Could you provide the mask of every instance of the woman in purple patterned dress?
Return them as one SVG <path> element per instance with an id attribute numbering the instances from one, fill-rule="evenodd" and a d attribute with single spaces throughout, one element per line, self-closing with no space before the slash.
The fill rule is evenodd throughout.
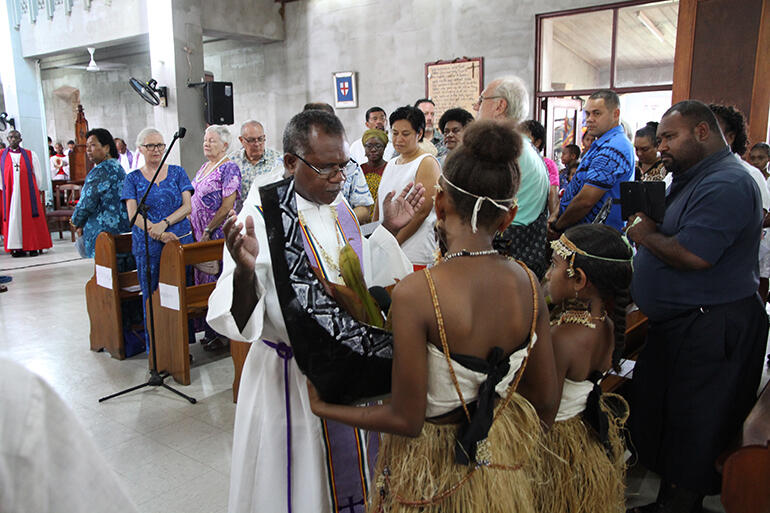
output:
<path id="1" fill-rule="evenodd" d="M 199 241 L 223 239 L 222 224 L 240 196 L 241 182 L 241 174 L 238 165 L 227 158 L 231 136 L 230 132 L 225 126 L 213 125 L 207 128 L 204 134 L 203 149 L 207 161 L 198 171 L 192 182 L 195 192 L 192 198 L 192 211 L 190 216 L 195 239 Z M 218 340 L 218 335 L 206 324 L 206 337 L 203 342 L 204 349 L 215 349 L 223 345 Z M 221 272 L 221 263 L 217 274 L 208 274 L 197 267 L 194 271 L 196 284 L 215 282 Z"/>

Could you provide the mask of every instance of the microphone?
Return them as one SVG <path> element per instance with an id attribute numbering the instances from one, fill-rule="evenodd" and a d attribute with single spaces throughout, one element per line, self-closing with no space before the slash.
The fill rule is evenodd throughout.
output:
<path id="1" fill-rule="evenodd" d="M 180 139 L 185 137 L 186 133 L 186 128 L 184 127 L 179 127 L 178 131 L 175 135 L 176 137 Z"/>
<path id="2" fill-rule="evenodd" d="M 383 313 L 387 315 L 391 305 L 391 298 L 389 294 L 386 289 L 380 286 L 374 286 L 369 288 L 370 293 L 377 303 Z"/>

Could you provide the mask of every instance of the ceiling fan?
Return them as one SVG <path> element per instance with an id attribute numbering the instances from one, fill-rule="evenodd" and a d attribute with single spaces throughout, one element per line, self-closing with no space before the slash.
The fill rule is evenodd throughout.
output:
<path id="1" fill-rule="evenodd" d="M 88 65 L 72 65 L 64 66 L 65 68 L 74 69 L 83 69 L 89 72 L 107 71 L 111 71 L 128 68 L 128 65 L 120 63 L 104 62 L 97 64 L 94 58 L 95 47 L 88 47 L 87 49 L 90 55 L 90 60 Z"/>

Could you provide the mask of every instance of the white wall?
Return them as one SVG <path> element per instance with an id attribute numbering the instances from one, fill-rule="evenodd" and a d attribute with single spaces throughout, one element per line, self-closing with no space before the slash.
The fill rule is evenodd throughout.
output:
<path id="1" fill-rule="evenodd" d="M 129 86 L 128 79 L 133 76 L 146 81 L 150 75 L 149 55 L 145 54 L 111 59 L 110 62 L 123 63 L 129 66 L 124 70 L 101 72 L 88 72 L 84 70 L 62 69 L 51 69 L 42 71 L 43 92 L 45 100 L 48 135 L 55 141 L 65 142 L 70 139 L 74 139 L 74 118 L 68 123 L 60 109 L 55 109 L 57 101 L 54 97 L 54 91 L 64 85 L 80 90 L 80 99 L 90 128 L 106 128 L 116 137 L 122 137 L 132 149 L 138 131 L 153 123 L 152 106 L 143 101 Z"/>
<path id="2" fill-rule="evenodd" d="M 534 84 L 535 14 L 606 3 L 602 0 L 491 0 L 470 2 L 466 0 L 303 0 L 286 4 L 286 38 L 283 42 L 260 45 L 217 42 L 204 45 L 204 67 L 214 72 L 217 80 L 232 81 L 234 85 L 236 125 L 249 118 L 256 118 L 264 123 L 271 147 L 280 148 L 280 137 L 287 121 L 309 101 L 323 101 L 333 104 L 332 73 L 336 71 L 358 71 L 359 107 L 355 109 L 338 109 L 337 113 L 347 128 L 351 140 L 363 132 L 364 115 L 368 106 L 379 105 L 390 113 L 394 108 L 414 101 L 425 95 L 424 66 L 426 62 L 459 57 L 484 57 L 485 84 L 501 74 L 512 73 L 521 76 L 532 90 Z"/>
<path id="3" fill-rule="evenodd" d="M 204 44 L 204 67 L 214 73 L 216 79 L 234 83 L 235 129 L 248 118 L 258 119 L 265 125 L 269 146 L 280 150 L 282 132 L 289 119 L 308 101 L 323 101 L 333 104 L 332 73 L 336 71 L 358 71 L 359 107 L 354 109 L 337 109 L 337 113 L 347 128 L 351 140 L 362 134 L 365 110 L 378 104 L 389 112 L 399 106 L 412 103 L 425 95 L 424 66 L 426 62 L 465 56 L 484 57 L 485 84 L 501 74 L 512 73 L 521 76 L 532 91 L 534 84 L 535 14 L 607 3 L 603 0 L 491 0 L 484 1 L 449 0 L 302 0 L 285 5 L 285 41 L 267 43 L 232 41 L 220 41 Z M 118 78 L 110 74 L 86 77 L 83 72 L 45 71 L 43 78 L 46 95 L 61 85 L 78 86 L 90 126 L 103 126 L 130 140 L 151 118 L 151 107 L 143 103 L 124 83 L 125 75 Z M 149 59 L 147 55 L 145 65 L 138 61 L 132 63 L 130 70 L 138 78 L 149 77 Z M 71 137 L 55 134 L 60 140 Z M 267 28 L 270 20 L 263 20 Z"/>

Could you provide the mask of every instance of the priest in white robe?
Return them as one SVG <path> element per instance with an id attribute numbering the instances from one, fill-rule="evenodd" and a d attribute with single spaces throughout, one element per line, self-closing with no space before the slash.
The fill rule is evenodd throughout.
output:
<path id="1" fill-rule="evenodd" d="M 207 321 L 216 331 L 233 339 L 252 343 L 241 377 L 235 423 L 229 503 L 229 512 L 335 512 L 343 508 L 330 489 L 329 463 L 321 420 L 311 412 L 307 394 L 306 379 L 291 356 L 290 343 L 276 288 L 259 194 L 250 194 L 237 218 L 233 215 L 225 225 L 226 248 L 223 258 L 223 272 L 209 300 Z M 338 271 L 339 250 L 345 242 L 339 217 L 349 208 L 341 194 L 348 157 L 344 144 L 344 129 L 336 116 L 317 110 L 300 113 L 292 119 L 286 129 L 283 140 L 286 175 L 293 175 L 299 221 L 320 256 L 310 263 L 332 281 L 343 283 Z M 419 186 L 409 193 L 405 191 L 385 208 L 383 224 L 362 242 L 360 255 L 367 285 L 389 286 L 413 269 L 392 234 L 408 222 L 417 206 L 423 201 L 424 190 Z M 346 511 L 364 511 L 364 503 Z M 287 431 L 289 410 L 291 430 Z"/>

